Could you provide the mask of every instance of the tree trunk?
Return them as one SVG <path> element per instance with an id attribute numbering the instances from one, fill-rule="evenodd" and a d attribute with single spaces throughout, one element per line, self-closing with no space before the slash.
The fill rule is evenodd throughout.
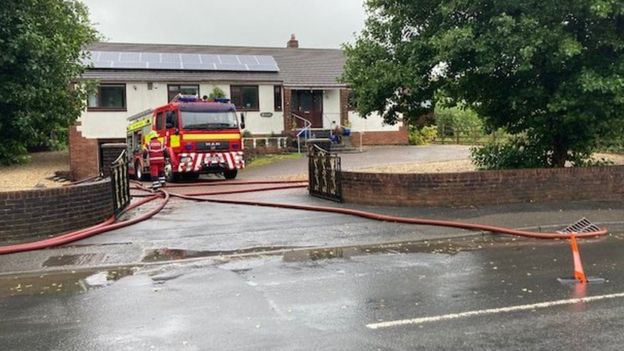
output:
<path id="1" fill-rule="evenodd" d="M 553 150 L 552 159 L 552 165 L 550 166 L 557 167 L 564 167 L 567 159 L 568 154 L 567 145 L 564 141 L 562 136 L 555 136 L 553 139 L 552 152 Z"/>

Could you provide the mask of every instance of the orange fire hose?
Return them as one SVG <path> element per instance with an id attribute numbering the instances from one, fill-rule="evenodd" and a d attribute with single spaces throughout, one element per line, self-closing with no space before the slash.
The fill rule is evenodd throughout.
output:
<path id="1" fill-rule="evenodd" d="M 218 182 L 206 182 L 168 185 L 169 188 L 184 187 L 195 187 L 221 185 L 286 184 L 266 188 L 183 194 L 171 194 L 161 189 L 157 194 L 143 199 L 129 206 L 124 212 L 128 211 L 158 198 L 162 198 L 161 203 L 155 208 L 139 216 L 126 221 L 116 222 L 114 217 L 94 226 L 51 238 L 38 241 L 4 246 L 0 246 L 0 255 L 46 248 L 62 245 L 86 238 L 101 233 L 131 225 L 150 218 L 159 212 L 167 203 L 170 197 L 174 197 L 196 201 L 203 201 L 226 204 L 256 206 L 344 214 L 379 221 L 418 225 L 437 226 L 482 231 L 497 234 L 505 234 L 530 238 L 545 239 L 567 239 L 574 235 L 578 238 L 586 238 L 604 236 L 609 232 L 605 229 L 584 233 L 552 233 L 517 230 L 503 227 L 464 222 L 418 218 L 410 218 L 394 216 L 352 209 L 323 206 L 299 205 L 295 204 L 204 198 L 199 196 L 208 196 L 298 188 L 307 187 L 300 181 L 258 181 L 236 182 Z M 143 191 L 150 191 L 141 185 L 134 188 Z"/>

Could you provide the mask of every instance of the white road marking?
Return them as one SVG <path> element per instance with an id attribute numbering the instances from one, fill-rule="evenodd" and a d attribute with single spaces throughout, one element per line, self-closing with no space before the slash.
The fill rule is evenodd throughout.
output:
<path id="1" fill-rule="evenodd" d="M 382 322 L 367 324 L 366 326 L 371 329 L 377 329 L 393 327 L 405 325 L 411 325 L 455 319 L 491 314 L 503 313 L 528 310 L 547 308 L 555 306 L 575 304 L 610 299 L 620 298 L 624 297 L 624 292 L 618 293 L 578 298 L 550 301 L 532 304 L 512 306 L 505 307 L 471 311 L 435 316 L 417 318 Z"/>

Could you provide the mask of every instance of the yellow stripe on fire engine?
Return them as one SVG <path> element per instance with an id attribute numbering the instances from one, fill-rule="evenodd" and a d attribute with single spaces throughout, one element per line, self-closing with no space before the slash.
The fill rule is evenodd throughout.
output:
<path id="1" fill-rule="evenodd" d="M 232 133 L 230 134 L 186 134 L 182 137 L 185 141 L 198 140 L 236 140 L 240 139 L 241 135 L 238 133 Z"/>
<path id="2" fill-rule="evenodd" d="M 178 135 L 173 135 L 171 136 L 170 137 L 170 146 L 174 148 L 180 146 L 180 136 Z"/>
<path id="3" fill-rule="evenodd" d="M 143 128 L 143 127 L 151 124 L 151 118 L 144 118 L 130 124 L 127 128 L 128 131 L 134 131 Z"/>

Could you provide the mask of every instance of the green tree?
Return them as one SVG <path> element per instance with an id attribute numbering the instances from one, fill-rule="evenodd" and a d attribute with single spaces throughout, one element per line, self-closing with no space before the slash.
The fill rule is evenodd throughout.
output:
<path id="1" fill-rule="evenodd" d="M 76 120 L 85 106 L 87 93 L 84 86 L 73 86 L 72 82 L 80 76 L 86 66 L 82 63 L 86 54 L 81 49 L 98 38 L 97 32 L 91 27 L 86 7 L 78 1 L 60 0 L 4 0 L 0 9 L 0 163 L 8 164 L 23 161 L 28 147 L 32 146 L 51 145 L 66 138 L 68 126 Z"/>
<path id="2" fill-rule="evenodd" d="M 365 28 L 354 44 L 345 46 L 347 61 L 343 79 L 354 88 L 358 111 L 364 115 L 376 111 L 382 113 L 387 122 L 397 121 L 400 112 L 410 120 L 435 108 L 434 94 L 441 90 L 456 103 L 469 107 L 482 117 L 488 131 L 503 128 L 509 133 L 530 135 L 529 140 L 547 150 L 544 166 L 564 166 L 566 161 L 591 152 L 600 138 L 622 132 L 624 104 L 624 3 L 619 0 L 578 0 L 556 1 L 517 0 L 511 1 L 489 0 L 367 0 L 368 15 Z"/>
<path id="3" fill-rule="evenodd" d="M 214 100 L 220 98 L 225 98 L 226 96 L 225 92 L 220 88 L 218 87 L 214 87 L 210 93 L 208 97 L 209 100 Z"/>

